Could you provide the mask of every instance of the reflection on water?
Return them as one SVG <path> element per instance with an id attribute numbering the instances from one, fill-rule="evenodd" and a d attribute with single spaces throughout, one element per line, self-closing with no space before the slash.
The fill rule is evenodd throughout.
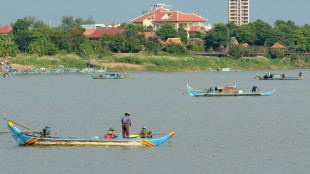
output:
<path id="1" fill-rule="evenodd" d="M 200 72 L 196 73 L 135 73 L 139 78 L 132 80 L 92 80 L 88 74 L 38 75 L 13 76 L 9 78 L 2 78 L 0 83 L 1 97 L 1 106 L 0 113 L 2 117 L 5 111 L 11 119 L 34 130 L 36 127 L 39 131 L 47 125 L 51 126 L 52 132 L 58 132 L 57 136 L 66 137 L 72 136 L 79 137 L 103 137 L 110 127 L 116 128 L 116 136 L 121 132 L 121 118 L 125 112 L 130 112 L 133 124 L 129 131 L 136 135 L 145 124 L 155 134 L 177 131 L 172 139 L 158 147 L 117 147 L 69 146 L 17 146 L 14 140 L 8 135 L 1 135 L 0 148 L 0 173 L 146 173 L 224 173 L 285 173 L 308 173 L 309 149 L 310 120 L 308 107 L 310 92 L 310 83 L 307 77 L 300 81 L 259 81 L 254 78 L 256 74 L 264 74 L 268 72 Z M 261 89 L 276 89 L 275 93 L 268 97 L 233 97 L 211 98 L 190 97 L 186 91 L 187 83 L 199 90 L 214 86 L 236 85 L 249 92 L 254 84 Z M 4 121 L 0 125 L 0 132 L 8 131 Z M 294 76 L 300 71 L 286 71 L 287 76 Z M 307 76 L 310 71 L 303 71 Z"/>

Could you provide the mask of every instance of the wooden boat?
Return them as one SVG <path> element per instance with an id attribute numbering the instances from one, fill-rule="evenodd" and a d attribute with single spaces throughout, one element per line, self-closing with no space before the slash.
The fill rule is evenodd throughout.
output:
<path id="1" fill-rule="evenodd" d="M 268 96 L 274 93 L 275 91 L 275 89 L 260 91 L 260 90 L 256 92 L 256 90 L 255 88 L 255 92 L 242 92 L 244 91 L 240 89 L 239 91 L 236 87 L 237 86 L 216 87 L 214 91 L 211 87 L 209 89 L 205 90 L 196 90 L 192 88 L 187 84 L 187 89 L 189 93 L 191 96 L 200 97 L 202 96 L 207 97 L 211 97 L 230 96 Z M 253 89 L 255 87 L 254 85 Z"/>
<path id="2" fill-rule="evenodd" d="M 244 70 L 232 70 L 229 68 L 221 68 L 213 69 L 209 67 L 210 72 L 241 72 Z"/>
<path id="3" fill-rule="evenodd" d="M 100 76 L 95 76 L 92 74 L 89 75 L 94 79 L 134 79 L 137 77 L 135 76 L 127 75 L 123 75 L 115 73 L 107 73 L 109 74 L 98 75 Z"/>
<path id="4" fill-rule="evenodd" d="M 301 73 L 300 72 L 298 77 L 288 77 L 284 74 L 273 74 L 269 73 L 263 76 L 259 76 L 258 74 L 256 74 L 256 78 L 259 80 L 301 80 L 305 78 L 305 77 L 306 76 Z"/>
<path id="5" fill-rule="evenodd" d="M 154 138 L 131 138 L 127 139 L 123 138 L 115 138 L 111 139 L 103 138 L 73 138 L 55 137 L 45 136 L 33 134 L 30 132 L 21 132 L 15 125 L 16 123 L 10 120 L 6 116 L 6 122 L 10 133 L 15 141 L 20 145 L 53 145 L 74 146 L 74 145 L 81 146 L 85 145 L 86 146 L 157 146 L 165 142 L 174 136 L 174 132 L 162 137 Z"/>

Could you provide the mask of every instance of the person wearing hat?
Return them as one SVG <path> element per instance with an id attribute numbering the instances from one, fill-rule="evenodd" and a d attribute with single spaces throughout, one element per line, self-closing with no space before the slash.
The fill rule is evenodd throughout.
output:
<path id="1" fill-rule="evenodd" d="M 140 138 L 152 138 L 152 132 L 147 130 L 145 125 L 140 132 L 140 134 L 139 132 Z"/>
<path id="2" fill-rule="evenodd" d="M 122 126 L 122 132 L 123 138 L 130 138 L 129 133 L 129 126 L 131 126 L 131 121 L 129 116 L 131 115 L 127 112 L 126 112 L 124 116 L 123 116 L 121 120 Z"/>
<path id="3" fill-rule="evenodd" d="M 111 127 L 105 136 L 105 138 L 115 138 L 118 137 L 114 135 L 114 131 L 116 131 L 112 128 Z"/>

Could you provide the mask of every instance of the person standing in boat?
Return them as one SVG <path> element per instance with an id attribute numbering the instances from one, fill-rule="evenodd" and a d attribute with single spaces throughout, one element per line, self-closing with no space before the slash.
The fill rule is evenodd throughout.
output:
<path id="1" fill-rule="evenodd" d="M 130 115 L 127 111 L 124 116 L 123 116 L 121 120 L 122 126 L 122 130 L 123 138 L 127 138 L 131 137 L 129 135 L 129 126 L 131 126 L 131 124 Z"/>
<path id="2" fill-rule="evenodd" d="M 253 86 L 252 91 L 253 92 L 257 92 L 255 91 L 259 88 L 257 86 Z"/>
<path id="3" fill-rule="evenodd" d="M 300 78 L 303 74 L 301 71 L 299 74 L 299 76 Z"/>

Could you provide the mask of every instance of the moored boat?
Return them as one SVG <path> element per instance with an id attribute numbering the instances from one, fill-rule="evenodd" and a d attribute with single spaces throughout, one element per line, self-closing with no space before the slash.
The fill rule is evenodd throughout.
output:
<path id="1" fill-rule="evenodd" d="M 162 137 L 154 138 L 128 138 L 130 139 L 122 138 L 96 138 L 98 137 L 90 138 L 77 138 L 73 137 L 69 138 L 61 137 L 52 137 L 48 135 L 44 136 L 36 133 L 37 132 L 21 132 L 15 125 L 16 123 L 10 120 L 6 116 L 6 122 L 10 133 L 15 141 L 20 145 L 53 145 L 72 146 L 76 146 L 74 145 L 81 146 L 157 146 L 165 142 L 174 136 L 174 132 Z"/>
<path id="2" fill-rule="evenodd" d="M 191 96 L 200 97 L 211 97 L 230 96 L 268 96 L 274 93 L 275 91 L 275 89 L 267 90 L 262 91 L 257 88 L 259 87 L 253 86 L 252 92 L 245 92 L 241 89 L 237 89 L 237 87 L 235 86 L 216 87 L 215 87 L 214 91 L 212 87 L 208 88 L 210 89 L 200 90 L 196 90 L 192 88 L 187 84 L 187 89 L 188 91 Z"/>
<path id="3" fill-rule="evenodd" d="M 96 76 L 92 74 L 89 75 L 93 78 L 91 79 L 135 79 L 136 77 L 137 76 L 125 75 L 127 74 L 123 75 L 115 73 L 106 73 L 108 74 L 104 74 L 97 76 Z"/>
<path id="4" fill-rule="evenodd" d="M 301 80 L 305 78 L 305 74 L 304 76 L 302 72 L 300 72 L 298 77 L 287 77 L 286 74 L 277 74 L 269 73 L 262 76 L 260 76 L 257 74 L 256 73 L 256 78 L 259 80 Z"/>

